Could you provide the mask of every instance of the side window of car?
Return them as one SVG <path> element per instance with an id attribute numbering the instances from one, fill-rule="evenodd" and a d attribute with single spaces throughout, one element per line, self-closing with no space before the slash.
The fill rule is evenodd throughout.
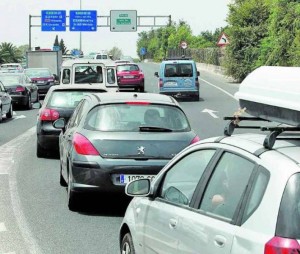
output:
<path id="1" fill-rule="evenodd" d="M 216 151 L 211 149 L 212 150 L 203 150 L 197 151 L 187 155 L 179 161 L 166 173 L 165 178 L 161 187 L 160 194 L 159 196 L 163 199 L 176 204 L 189 205 L 197 185 L 204 171 Z"/>
<path id="2" fill-rule="evenodd" d="M 114 84 L 116 80 L 115 73 L 114 69 L 112 68 L 107 68 L 107 82 L 110 84 Z"/>
<path id="3" fill-rule="evenodd" d="M 0 83 L 0 92 L 4 92 L 5 90 L 3 85 L 1 81 Z"/>
<path id="4" fill-rule="evenodd" d="M 231 222 L 234 217 L 236 211 L 241 201 L 247 186 L 250 178 L 253 172 L 255 165 L 254 163 L 238 155 L 229 152 L 225 152 L 222 156 L 215 169 L 209 181 L 204 193 L 200 206 L 200 210 L 205 213 L 212 216 L 220 216 L 224 220 Z"/>
<path id="5" fill-rule="evenodd" d="M 77 120 L 78 118 L 78 114 L 80 110 L 82 107 L 83 101 L 81 101 L 77 106 L 74 111 L 67 125 L 67 129 L 70 128 L 74 127 L 76 125 L 76 121 L 79 121 Z"/>
<path id="6" fill-rule="evenodd" d="M 269 171 L 261 167 L 259 170 L 258 174 L 254 181 L 246 207 L 244 213 L 242 220 L 242 223 L 244 223 L 258 207 L 262 199 L 266 189 L 269 181 L 270 175 Z"/>

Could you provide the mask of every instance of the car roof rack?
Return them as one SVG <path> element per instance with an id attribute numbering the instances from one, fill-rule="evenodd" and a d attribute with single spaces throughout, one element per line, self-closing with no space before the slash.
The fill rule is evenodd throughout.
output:
<path id="1" fill-rule="evenodd" d="M 238 124 L 242 121 L 262 121 L 271 122 L 268 120 L 257 117 L 242 117 L 238 115 L 236 115 L 232 117 L 226 117 L 222 118 L 225 120 L 229 120 L 224 129 L 224 135 L 226 136 L 230 136 L 233 134 L 234 130 L 238 128 L 243 129 L 258 129 L 262 131 L 267 131 L 271 132 L 265 137 L 263 144 L 264 148 L 268 149 L 272 149 L 277 139 L 284 140 L 300 140 L 300 127 L 284 126 L 273 126 L 269 127 L 261 126 L 242 126 Z"/>
<path id="2" fill-rule="evenodd" d="M 184 55 L 180 56 L 168 57 L 163 60 L 167 60 L 165 61 L 169 60 L 192 60 L 194 59 L 190 56 L 187 56 Z"/>

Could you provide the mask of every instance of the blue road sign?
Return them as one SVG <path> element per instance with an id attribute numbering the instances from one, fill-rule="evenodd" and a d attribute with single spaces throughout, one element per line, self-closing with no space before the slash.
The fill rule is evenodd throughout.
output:
<path id="1" fill-rule="evenodd" d="M 60 50 L 60 46 L 53 46 L 53 51 L 59 51 Z"/>
<path id="2" fill-rule="evenodd" d="M 64 10 L 42 10 L 41 19 L 41 30 L 44 31 L 66 31 L 66 11 Z"/>
<path id="3" fill-rule="evenodd" d="M 70 31 L 97 31 L 97 11 L 95 10 L 71 10 L 70 13 Z"/>
<path id="4" fill-rule="evenodd" d="M 140 54 L 143 55 L 145 55 L 147 52 L 146 48 L 142 47 L 140 50 Z"/>

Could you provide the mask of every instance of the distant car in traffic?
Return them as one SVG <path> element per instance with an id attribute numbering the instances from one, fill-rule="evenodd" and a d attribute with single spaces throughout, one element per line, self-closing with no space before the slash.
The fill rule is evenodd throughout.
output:
<path id="1" fill-rule="evenodd" d="M 117 64 L 117 74 L 119 89 L 120 91 L 125 90 L 132 89 L 136 91 L 143 92 L 144 92 L 145 88 L 143 87 L 145 86 L 144 82 L 145 82 L 144 74 L 137 64 L 131 63 L 125 63 L 121 64 Z"/>
<path id="2" fill-rule="evenodd" d="M 10 95 L 12 99 L 13 104 L 22 106 L 26 108 L 27 109 L 31 109 L 32 105 L 32 102 L 37 102 L 39 99 L 38 88 L 36 84 L 32 82 L 32 80 L 24 73 L 0 73 L 0 79 L 4 85 Z"/>
<path id="3" fill-rule="evenodd" d="M 12 104 L 12 100 L 10 96 L 7 92 L 7 90 L 4 86 L 2 82 L 0 80 L 0 123 L 2 120 L 3 115 L 5 115 L 7 119 L 8 118 L 12 118 L 13 114 Z"/>
<path id="4" fill-rule="evenodd" d="M 64 119 L 59 119 L 54 122 L 54 126 L 62 130 L 59 140 L 61 172 L 60 181 L 61 185 L 68 186 L 68 205 L 71 211 L 78 208 L 78 193 L 96 191 L 106 193 L 123 193 L 125 184 L 135 179 L 144 178 L 153 179 L 165 164 L 184 148 L 200 139 L 191 128 L 187 117 L 176 100 L 168 96 L 149 93 L 125 93 L 112 93 L 92 94 L 85 97 L 76 108 L 67 125 Z"/>
<path id="5" fill-rule="evenodd" d="M 73 112 L 75 108 L 80 101 L 85 95 L 93 93 L 101 93 L 106 91 L 100 88 L 90 86 L 80 85 L 73 85 L 71 86 L 52 86 L 49 90 L 42 104 L 39 103 L 34 105 L 35 108 L 40 108 L 37 121 L 37 136 L 36 153 L 38 158 L 47 157 L 49 153 L 53 152 L 57 152 L 59 148 L 59 138 L 60 130 L 53 127 L 53 122 L 59 118 L 63 118 L 65 121 L 67 123 Z"/>
<path id="6" fill-rule="evenodd" d="M 196 101 L 199 101 L 200 91 L 199 75 L 201 74 L 197 70 L 195 61 L 188 58 L 182 57 L 180 58 L 172 58 L 162 61 L 159 68 L 159 72 L 155 72 L 154 74 L 158 79 L 158 83 L 159 93 L 164 94 L 170 95 L 176 98 L 186 98 L 184 97 L 192 98 Z"/>
<path id="7" fill-rule="evenodd" d="M 51 86 L 55 85 L 55 81 L 56 77 L 54 74 L 52 74 L 49 68 L 28 68 L 24 70 L 25 74 L 38 86 L 38 92 L 40 96 L 45 96 Z"/>
<path id="8" fill-rule="evenodd" d="M 23 66 L 21 65 L 23 64 L 17 63 L 5 63 L 0 65 L 0 72 L 23 72 L 24 70 Z"/>

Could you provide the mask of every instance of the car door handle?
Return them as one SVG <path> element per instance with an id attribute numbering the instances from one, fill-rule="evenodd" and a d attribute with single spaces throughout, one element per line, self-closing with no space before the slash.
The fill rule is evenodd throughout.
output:
<path id="1" fill-rule="evenodd" d="M 173 218 L 169 220 L 169 224 L 170 228 L 174 229 L 175 228 L 177 227 L 177 221 L 178 223 L 177 219 Z"/>
<path id="2" fill-rule="evenodd" d="M 219 247 L 222 248 L 224 247 L 226 243 L 226 239 L 225 237 L 220 235 L 216 235 L 214 239 L 214 244 Z"/>

